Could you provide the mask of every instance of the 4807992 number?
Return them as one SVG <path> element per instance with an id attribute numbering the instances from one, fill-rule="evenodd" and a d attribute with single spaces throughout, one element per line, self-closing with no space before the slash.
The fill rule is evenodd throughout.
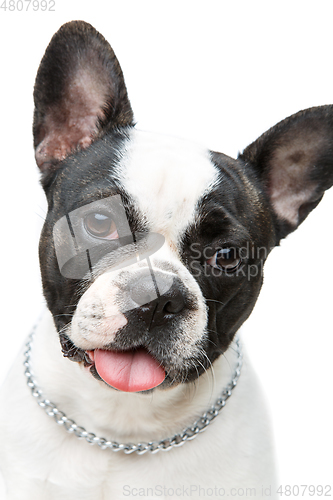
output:
<path id="1" fill-rule="evenodd" d="M 280 496 L 293 497 L 291 498 L 298 497 L 302 497 L 306 496 L 315 497 L 332 497 L 332 487 L 329 485 L 324 486 L 322 485 L 306 485 L 290 485 L 280 486 L 277 491 Z"/>
<path id="2" fill-rule="evenodd" d="M 55 12 L 55 0 L 3 0 L 0 5 L 0 9 L 3 11 L 15 12 L 42 11 Z"/>

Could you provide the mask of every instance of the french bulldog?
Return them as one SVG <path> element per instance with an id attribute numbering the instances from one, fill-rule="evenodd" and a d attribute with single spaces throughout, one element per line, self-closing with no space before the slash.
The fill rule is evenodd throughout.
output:
<path id="1" fill-rule="evenodd" d="M 35 155 L 49 207 L 40 239 L 40 261 L 43 290 L 48 309 L 37 325 L 2 388 L 0 417 L 2 442 L 0 462 L 10 500 L 94 500 L 141 496 L 153 498 L 227 496 L 237 498 L 276 498 L 274 449 L 269 422 L 260 388 L 237 333 L 254 308 L 262 285 L 264 264 L 271 250 L 302 223 L 333 183 L 333 107 L 329 105 L 301 111 L 271 128 L 234 159 L 183 140 L 137 130 L 120 65 L 109 43 L 90 25 L 80 20 L 64 24 L 53 37 L 39 66 L 34 91 L 35 110 L 33 128 Z"/>

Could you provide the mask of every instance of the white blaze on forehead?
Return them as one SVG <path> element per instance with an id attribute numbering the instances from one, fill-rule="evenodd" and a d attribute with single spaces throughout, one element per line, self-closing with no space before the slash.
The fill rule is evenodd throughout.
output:
<path id="1" fill-rule="evenodd" d="M 120 164 L 119 178 L 124 188 L 130 196 L 140 212 L 144 215 L 150 226 L 150 231 L 161 232 L 172 240 L 177 241 L 187 227 L 194 220 L 196 204 L 214 185 L 218 178 L 218 171 L 211 161 L 209 151 L 188 141 L 166 136 L 133 130 L 123 152 Z"/>

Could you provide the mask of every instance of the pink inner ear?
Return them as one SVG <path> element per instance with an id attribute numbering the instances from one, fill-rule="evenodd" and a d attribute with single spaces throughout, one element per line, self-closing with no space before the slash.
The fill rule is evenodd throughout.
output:
<path id="1" fill-rule="evenodd" d="M 74 77 L 66 88 L 61 102 L 49 108 L 45 117 L 44 126 L 45 135 L 43 139 L 37 147 L 35 155 L 38 166 L 43 170 L 43 165 L 53 160 L 62 160 L 67 157 L 70 153 L 78 149 L 84 149 L 88 147 L 98 132 L 98 120 L 104 118 L 103 108 L 110 97 L 110 88 L 100 75 L 92 75 L 89 69 L 78 69 Z"/>
<path id="2" fill-rule="evenodd" d="M 324 147 L 325 141 L 321 135 L 312 130 L 308 132 L 304 131 L 290 141 L 276 149 L 271 165 L 270 182 L 270 194 L 272 202 L 276 212 L 280 218 L 289 222 L 292 226 L 296 227 L 300 224 L 299 215 L 299 211 L 301 206 L 312 201 L 315 194 L 317 185 L 316 182 L 310 180 L 309 172 L 315 164 L 321 148 Z"/>

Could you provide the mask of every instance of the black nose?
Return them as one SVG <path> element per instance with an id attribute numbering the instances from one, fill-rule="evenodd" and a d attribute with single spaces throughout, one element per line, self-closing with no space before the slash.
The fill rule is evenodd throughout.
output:
<path id="1" fill-rule="evenodd" d="M 138 277 L 131 283 L 130 292 L 130 297 L 137 305 L 135 312 L 145 322 L 149 330 L 156 326 L 160 326 L 171 320 L 185 308 L 186 302 L 185 297 L 186 291 L 180 279 L 172 275 L 157 272 L 151 273 L 148 271 Z"/>

